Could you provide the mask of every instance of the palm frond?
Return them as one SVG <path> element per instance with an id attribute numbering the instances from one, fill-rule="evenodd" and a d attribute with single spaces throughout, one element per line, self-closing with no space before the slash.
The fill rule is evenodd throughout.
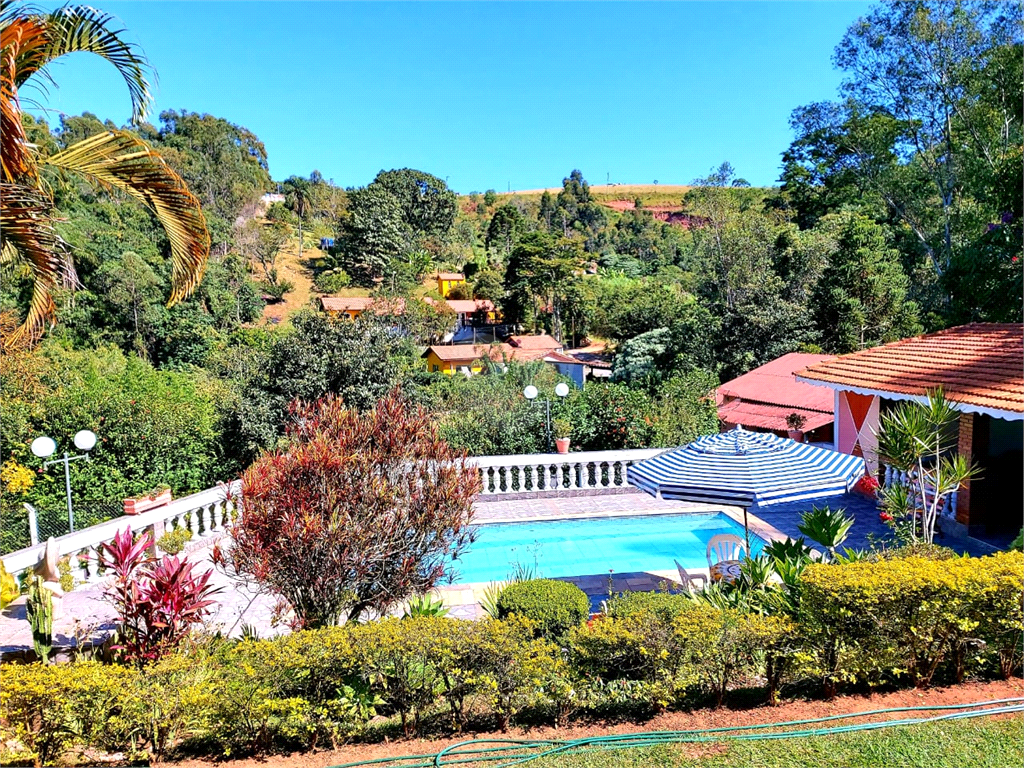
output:
<path id="1" fill-rule="evenodd" d="M 41 191 L 22 185 L 2 183 L 0 187 L 0 254 L 6 270 L 19 260 L 28 266 L 33 278 L 33 293 L 25 320 L 13 333 L 3 339 L 3 349 L 10 349 L 32 342 L 41 334 L 46 322 L 54 315 L 53 289 L 61 285 L 72 286 L 78 283 L 65 243 L 54 230 L 52 204 Z"/>
<path id="2" fill-rule="evenodd" d="M 5 7 L 0 18 L 0 124 L 2 172 L 4 181 L 13 182 L 19 177 L 33 174 L 35 167 L 21 121 L 21 110 L 18 100 L 17 79 L 19 62 L 29 51 L 38 50 L 46 46 L 47 40 L 45 28 L 37 19 L 17 14 Z"/>
<path id="3" fill-rule="evenodd" d="M 173 304 L 187 296 L 201 280 L 209 253 L 210 238 L 200 203 L 183 181 L 166 163 L 159 154 L 138 137 L 123 131 L 108 131 L 77 143 L 60 152 L 45 159 L 47 165 L 83 175 L 106 186 L 124 191 L 150 207 L 165 230 L 171 245 L 172 269 L 172 291 L 169 303 Z"/>
<path id="4" fill-rule="evenodd" d="M 67 5 L 45 15 L 30 15 L 25 12 L 3 15 L 5 23 L 9 16 L 15 22 L 23 20 L 41 27 L 44 39 L 31 45 L 20 44 L 14 62 L 15 71 L 14 84 L 18 89 L 33 75 L 40 74 L 49 77 L 44 69 L 50 62 L 69 53 L 84 52 L 96 54 L 111 63 L 123 77 L 129 89 L 133 108 L 132 121 L 138 122 L 145 118 L 151 99 L 150 87 L 147 78 L 150 68 L 143 54 L 132 44 L 122 39 L 124 30 L 115 28 L 116 20 L 112 15 L 84 5 Z"/>

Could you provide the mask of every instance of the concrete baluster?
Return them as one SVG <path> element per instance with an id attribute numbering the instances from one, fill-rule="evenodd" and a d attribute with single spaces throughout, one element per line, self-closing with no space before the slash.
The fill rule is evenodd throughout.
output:
<path id="1" fill-rule="evenodd" d="M 99 562 L 98 553 L 96 547 L 89 547 L 86 553 L 87 561 L 88 581 L 95 581 L 99 579 Z"/>

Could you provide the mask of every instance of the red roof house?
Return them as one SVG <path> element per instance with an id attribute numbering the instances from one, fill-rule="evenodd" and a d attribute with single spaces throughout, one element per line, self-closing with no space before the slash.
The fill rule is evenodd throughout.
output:
<path id="1" fill-rule="evenodd" d="M 957 522 L 973 535 L 1015 534 L 1021 526 L 1024 449 L 1024 324 L 978 324 L 956 327 L 871 348 L 813 364 L 798 372 L 798 379 L 816 385 L 835 401 L 836 449 L 864 457 L 870 468 L 885 476 L 886 471 L 877 454 L 877 433 L 880 415 L 900 401 L 925 402 L 930 391 L 941 388 L 954 409 L 960 412 L 957 452 L 980 468 L 980 474 L 961 488 L 946 518 L 939 518 L 944 531 Z"/>
<path id="2" fill-rule="evenodd" d="M 828 355 L 801 353 L 789 353 L 721 385 L 716 391 L 718 414 L 724 430 L 740 426 L 750 430 L 776 433 L 785 436 L 789 429 L 787 419 L 792 413 L 804 417 L 803 431 L 812 442 L 832 442 L 832 433 L 834 397 L 831 392 L 797 380 L 795 374 L 808 366 L 834 359 Z"/>

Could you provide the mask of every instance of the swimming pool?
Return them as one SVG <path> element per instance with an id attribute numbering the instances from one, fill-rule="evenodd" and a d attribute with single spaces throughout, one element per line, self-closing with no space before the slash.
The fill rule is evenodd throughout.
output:
<path id="1" fill-rule="evenodd" d="M 608 574 L 609 570 L 619 573 L 675 570 L 674 559 L 688 569 L 707 568 L 706 547 L 711 537 L 720 534 L 744 535 L 743 526 L 723 513 L 700 513 L 554 520 L 478 525 L 478 537 L 469 550 L 455 563 L 456 573 L 455 583 L 471 583 L 506 580 L 517 565 L 535 568 L 538 576 L 548 578 Z M 763 544 L 762 540 L 751 533 L 752 554 L 758 554 Z"/>

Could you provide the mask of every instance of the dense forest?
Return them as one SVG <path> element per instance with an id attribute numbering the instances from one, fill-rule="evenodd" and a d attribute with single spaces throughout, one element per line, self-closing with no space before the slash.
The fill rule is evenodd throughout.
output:
<path id="1" fill-rule="evenodd" d="M 911 335 L 969 322 L 1022 321 L 1022 119 L 1024 91 L 1021 10 L 1017 4 L 888 3 L 877 6 L 839 41 L 833 60 L 846 79 L 834 101 L 798 106 L 792 113 L 793 142 L 783 155 L 778 187 L 752 188 L 724 161 L 673 201 L 642 195 L 613 206 L 598 199 L 579 170 L 566 175 L 559 190 L 536 195 L 477 193 L 459 196 L 437 175 L 411 169 L 385 170 L 362 187 L 341 189 L 318 173 L 274 181 L 261 139 L 227 118 L 181 111 L 163 111 L 157 123 L 125 127 L 154 146 L 201 201 L 213 243 L 202 282 L 187 300 L 167 307 L 171 278 L 168 239 L 150 212 L 126 195 L 49 170 L 45 179 L 77 272 L 57 294 L 55 320 L 35 349 L 4 354 L 0 373 L 4 550 L 25 539 L 23 501 L 60 524 L 64 477 L 42 470 L 27 444 L 46 433 L 64 447 L 77 429 L 92 428 L 101 438 L 92 460 L 73 467 L 79 527 L 110 516 L 110 503 L 167 484 L 179 495 L 231 478 L 281 438 L 292 402 L 338 392 L 351 407 L 365 408 L 396 386 L 435 413 L 449 442 L 478 455 L 544 450 L 543 413 L 519 395 L 526 382 L 553 387 L 555 375 L 543 365 L 512 365 L 505 376 L 452 377 L 427 373 L 418 356 L 446 321 L 428 308 L 408 311 L 399 335 L 387 313 L 338 322 L 304 306 L 278 324 L 263 315 L 296 289 L 281 271 L 281 253 L 295 251 L 318 291 L 397 298 L 425 295 L 435 270 L 462 270 L 468 279 L 465 295 L 495 301 L 509 322 L 555 335 L 570 347 L 601 339 L 616 353 L 612 383 L 589 385 L 556 406 L 578 449 L 674 445 L 718 428 L 710 392 L 721 382 L 790 351 L 846 352 Z M 24 115 L 25 134 L 44 156 L 111 127 L 88 113 L 52 124 Z M 30 297 L 31 275 L 5 259 L 0 314 L 7 331 L 24 317 Z M 265 204 L 265 193 L 281 193 L 283 200 Z M 678 217 L 658 215 L 667 202 Z"/>

